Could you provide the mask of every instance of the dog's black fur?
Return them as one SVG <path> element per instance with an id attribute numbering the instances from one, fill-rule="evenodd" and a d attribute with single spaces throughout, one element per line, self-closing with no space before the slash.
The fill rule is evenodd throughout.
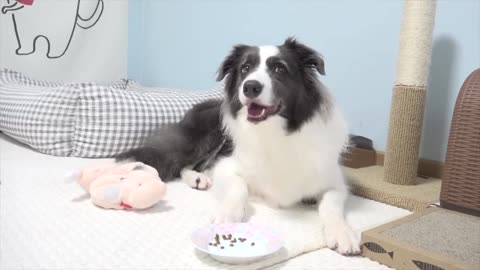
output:
<path id="1" fill-rule="evenodd" d="M 219 155 L 227 155 L 231 153 L 231 142 L 228 138 L 224 136 L 220 116 L 220 111 L 222 100 L 208 100 L 194 106 L 179 123 L 167 126 L 158 130 L 154 136 L 148 138 L 144 146 L 139 148 L 128 151 L 121 154 L 116 157 L 117 162 L 129 160 L 142 162 L 155 168 L 158 172 L 161 179 L 167 182 L 179 177 L 182 169 L 190 166 L 194 169 L 198 167 L 208 168 Z M 217 150 L 221 147 L 220 151 Z"/>
<path id="2" fill-rule="evenodd" d="M 116 157 L 116 161 L 139 161 L 156 168 L 162 181 L 169 181 L 179 177 L 182 169 L 189 167 L 194 169 L 207 168 L 213 164 L 218 157 L 231 154 L 234 146 L 231 140 L 223 130 L 222 117 L 222 106 L 226 106 L 234 118 L 243 105 L 239 101 L 238 90 L 243 80 L 248 74 L 241 71 L 243 66 L 247 64 L 254 69 L 259 63 L 258 47 L 243 45 L 236 45 L 221 65 L 218 71 L 217 81 L 225 80 L 225 89 L 226 97 L 223 105 L 221 100 L 210 100 L 196 105 L 187 113 L 182 121 L 176 124 L 160 129 L 155 135 L 148 139 L 144 146 L 121 154 Z M 275 93 L 282 105 L 279 115 L 287 120 L 286 131 L 295 132 L 299 130 L 305 122 L 309 121 L 322 106 L 328 108 L 328 104 L 323 93 L 318 89 L 322 89 L 316 73 L 325 74 L 324 61 L 315 51 L 298 42 L 292 38 L 288 38 L 283 45 L 278 47 L 280 52 L 278 56 L 269 58 L 267 64 Z M 279 64 L 285 71 L 282 75 L 272 72 Z"/>

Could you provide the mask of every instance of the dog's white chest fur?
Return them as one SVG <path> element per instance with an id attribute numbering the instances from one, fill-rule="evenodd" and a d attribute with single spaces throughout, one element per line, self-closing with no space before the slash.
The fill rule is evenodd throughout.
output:
<path id="1" fill-rule="evenodd" d="M 238 114 L 236 119 L 226 116 L 226 125 L 233 139 L 235 147 L 232 157 L 237 164 L 240 176 L 246 181 L 251 194 L 262 197 L 269 203 L 276 206 L 289 206 L 299 201 L 303 198 L 316 196 L 329 188 L 344 184 L 338 183 L 338 179 L 330 176 L 335 174 L 338 169 L 337 161 L 340 153 L 345 145 L 347 132 L 343 119 L 333 112 L 326 122 L 319 114 L 315 116 L 298 131 L 288 134 L 285 128 L 285 119 L 275 115 L 266 121 L 256 124 L 246 121 L 246 113 L 244 108 Z"/>

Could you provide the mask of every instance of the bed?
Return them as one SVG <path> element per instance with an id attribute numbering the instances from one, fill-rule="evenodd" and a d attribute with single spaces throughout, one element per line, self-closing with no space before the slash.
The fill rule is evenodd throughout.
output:
<path id="1" fill-rule="evenodd" d="M 253 203 L 254 213 L 250 215 L 250 221 L 280 226 L 287 238 L 285 250 L 273 255 L 258 263 L 247 266 L 224 265 L 195 250 L 189 239 L 191 231 L 209 222 L 210 209 L 215 202 L 207 192 L 194 190 L 179 182 L 169 183 L 166 199 L 149 210 L 138 212 L 100 209 L 92 205 L 88 198 L 77 185 L 63 181 L 65 172 L 92 163 L 93 159 L 69 157 L 58 157 L 40 153 L 0 133 L 0 269 L 261 269 L 389 269 L 384 266 L 363 257 L 344 257 L 322 246 L 321 226 L 315 222 L 315 208 L 297 208 L 286 210 L 273 210 L 258 202 Z M 347 218 L 357 232 L 402 216 L 409 215 L 408 211 L 376 202 L 352 196 L 347 207 Z M 294 235 L 295 241 L 287 240 Z"/>
<path id="2" fill-rule="evenodd" d="M 142 140 L 160 126 L 178 121 L 191 106 L 203 100 L 223 97 L 222 85 L 208 91 L 147 88 L 129 80 L 121 80 L 107 84 L 91 83 L 65 83 L 35 80 L 15 71 L 0 68 L 0 269 L 266 269 L 386 269 L 386 267 L 362 257 L 345 257 L 325 248 L 322 224 L 314 206 L 299 206 L 288 209 L 273 209 L 258 201 L 249 201 L 247 212 L 248 222 L 266 225 L 282 234 L 285 244 L 280 251 L 258 262 L 248 265 L 225 265 L 194 249 L 189 235 L 196 229 L 210 223 L 210 216 L 217 203 L 209 191 L 197 191 L 178 181 L 167 184 L 167 194 L 161 202 L 146 211 L 105 210 L 94 206 L 78 184 L 65 182 L 65 174 L 70 171 L 117 154 L 142 144 Z M 352 195 L 348 202 L 346 218 L 357 233 L 369 228 L 409 214 L 408 211 Z"/>

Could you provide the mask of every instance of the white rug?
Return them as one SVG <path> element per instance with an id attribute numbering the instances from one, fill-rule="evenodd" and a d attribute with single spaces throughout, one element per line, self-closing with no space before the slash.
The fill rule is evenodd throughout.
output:
<path id="1" fill-rule="evenodd" d="M 252 222 L 268 225 L 285 235 L 285 247 L 277 254 L 247 267 L 224 265 L 195 250 L 190 241 L 190 233 L 198 227 L 208 223 L 212 205 L 216 203 L 208 193 L 194 190 L 179 182 L 169 184 L 165 201 L 146 211 L 136 212 L 100 209 L 92 205 L 76 184 L 65 184 L 62 178 L 65 171 L 93 162 L 91 160 L 45 156 L 13 143 L 1 135 L 0 140 L 0 217 L 0 269 L 211 269 L 226 268 L 257 269 L 272 266 L 282 269 L 282 262 L 303 253 L 324 247 L 321 223 L 318 219 L 315 207 L 302 207 L 286 210 L 272 209 L 262 204 L 252 203 L 248 213 Z M 358 233 L 365 229 L 408 214 L 405 210 L 357 197 L 352 197 L 348 204 L 347 219 Z M 385 267 L 366 259 L 361 259 L 351 268 L 362 269 L 381 269 Z M 319 268 L 328 258 L 319 256 Z"/>

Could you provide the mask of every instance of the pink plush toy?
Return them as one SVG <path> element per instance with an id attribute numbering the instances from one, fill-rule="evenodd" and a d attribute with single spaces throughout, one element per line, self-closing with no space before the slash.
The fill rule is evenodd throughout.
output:
<path id="1" fill-rule="evenodd" d="M 117 209 L 145 209 L 150 207 L 159 202 L 162 198 L 166 190 L 166 186 L 160 179 L 156 170 L 152 167 L 140 162 L 135 162 L 120 164 L 116 164 L 112 162 L 104 162 L 91 165 L 69 175 L 69 178 L 75 179 L 83 189 L 91 195 L 92 202 L 96 205 L 104 208 Z"/>

